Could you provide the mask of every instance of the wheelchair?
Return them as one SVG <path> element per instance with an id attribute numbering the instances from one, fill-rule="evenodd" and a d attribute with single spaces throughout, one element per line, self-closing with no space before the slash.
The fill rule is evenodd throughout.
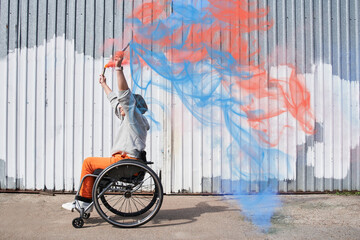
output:
<path id="1" fill-rule="evenodd" d="M 81 181 L 80 186 L 76 194 L 78 196 L 83 182 L 86 177 L 92 177 L 96 178 L 92 190 L 92 201 L 86 209 L 82 209 L 77 199 L 75 200 L 76 210 L 80 213 L 80 217 L 74 219 L 72 222 L 73 227 L 80 228 L 84 226 L 84 220 L 90 217 L 88 210 L 94 206 L 99 215 L 106 221 L 111 224 L 118 227 L 127 228 L 137 227 L 146 223 L 152 219 L 157 214 L 161 207 L 163 199 L 163 189 L 160 180 L 153 170 L 148 165 L 153 163 L 147 162 L 146 157 L 139 160 L 127 159 L 121 160 L 109 166 L 103 170 L 98 168 L 93 174 L 89 174 L 83 177 Z"/>

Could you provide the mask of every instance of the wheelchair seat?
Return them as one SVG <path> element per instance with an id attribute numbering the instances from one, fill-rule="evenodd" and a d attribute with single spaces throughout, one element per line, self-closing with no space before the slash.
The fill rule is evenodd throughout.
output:
<path id="1" fill-rule="evenodd" d="M 122 176 L 123 180 L 124 181 L 129 182 L 133 182 L 133 178 L 143 175 L 143 173 L 139 167 L 135 167 L 133 166 L 129 168 L 128 168 L 123 172 L 119 172 L 119 170 L 112 173 L 111 175 L 107 174 L 106 177 L 114 178 L 116 176 Z M 146 151 L 142 151 L 141 150 L 139 159 L 136 161 L 140 161 L 146 165 L 153 164 L 153 162 L 147 162 L 146 157 Z M 102 169 L 95 169 L 95 172 L 94 170 L 93 175 L 98 175 L 104 170 Z M 119 161 L 128 160 L 133 160 L 131 159 L 124 159 L 122 160 Z M 143 179 L 136 179 L 141 181 Z"/>

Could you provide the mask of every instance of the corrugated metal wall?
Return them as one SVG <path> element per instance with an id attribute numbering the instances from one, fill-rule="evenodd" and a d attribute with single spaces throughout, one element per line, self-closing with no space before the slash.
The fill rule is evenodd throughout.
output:
<path id="1" fill-rule="evenodd" d="M 117 122 L 97 79 L 107 59 L 116 47 L 111 47 L 101 51 L 106 40 L 116 38 L 123 47 L 131 38 L 131 32 L 126 29 L 124 22 L 133 10 L 142 5 L 144 1 L 60 0 L 24 0 L 20 1 L 0 0 L 0 137 L 0 189 L 39 189 L 74 190 L 78 186 L 82 161 L 89 156 L 109 156 L 113 135 L 117 128 Z M 360 163 L 359 82 L 360 78 L 359 25 L 359 0 L 260 0 L 252 2 L 260 8 L 269 7 L 268 20 L 273 20 L 274 24 L 268 31 L 253 31 L 248 34 L 248 40 L 256 43 L 260 50 L 257 59 L 248 59 L 257 62 L 263 59 L 270 78 L 286 79 L 292 71 L 288 66 L 296 66 L 297 74 L 304 79 L 304 85 L 310 94 L 311 104 L 315 119 L 315 133 L 306 134 L 288 111 L 270 121 L 272 134 L 279 140 L 271 148 L 281 151 L 288 156 L 285 164 L 278 159 L 275 168 L 279 191 L 360 190 Z M 258 191 L 262 182 L 272 182 L 272 178 L 262 179 L 257 174 L 251 175 L 252 167 L 250 162 L 238 154 L 231 134 L 226 126 L 201 124 L 184 105 L 180 97 L 170 91 L 161 90 L 154 85 L 143 91 L 157 124 L 153 120 L 147 144 L 148 157 L 156 163 L 152 167 L 161 174 L 165 192 L 232 192 L 243 175 L 234 173 L 234 168 L 239 169 L 246 174 L 246 191 Z M 231 37 L 223 33 L 219 49 L 226 49 Z M 210 123 L 219 117 L 223 124 L 222 112 L 214 106 Z M 106 75 L 114 90 L 116 86 L 112 71 L 107 71 Z M 154 71 L 148 71 L 143 74 L 142 79 L 154 77 L 157 82 Z M 166 10 L 167 16 L 172 13 L 171 3 Z M 130 79 L 130 69 L 125 67 L 126 76 Z M 245 118 L 241 124 L 250 125 Z"/>

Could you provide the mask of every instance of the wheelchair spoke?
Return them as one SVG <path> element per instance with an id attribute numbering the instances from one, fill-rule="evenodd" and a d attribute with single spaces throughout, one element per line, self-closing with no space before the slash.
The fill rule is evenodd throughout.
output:
<path id="1" fill-rule="evenodd" d="M 136 198 L 137 201 L 141 202 L 141 203 L 143 206 L 147 206 L 143 203 L 143 201 L 141 201 L 142 199 L 143 200 L 147 201 L 147 203 L 150 203 L 152 199 L 152 198 L 147 199 L 145 198 L 141 198 L 141 199 L 140 201 L 140 197 L 139 199 L 138 197 L 133 197 Z"/>
<path id="2" fill-rule="evenodd" d="M 126 199 L 125 202 L 126 202 L 125 205 L 124 213 L 128 213 L 128 199 Z"/>
<path id="3" fill-rule="evenodd" d="M 147 206 L 141 202 L 140 199 L 139 199 L 135 197 L 132 199 L 136 202 L 137 202 L 144 207 Z"/>
<path id="4" fill-rule="evenodd" d="M 120 207 L 120 209 L 118 209 L 120 212 L 123 206 L 126 201 L 126 198 L 125 198 Z"/>
<path id="5" fill-rule="evenodd" d="M 106 199 L 107 201 L 108 202 L 114 199 L 116 196 L 112 196 Z"/>
<path id="6" fill-rule="evenodd" d="M 122 197 L 118 199 L 114 205 L 115 207 L 118 203 L 119 202 L 125 197 L 123 195 Z"/>
<path id="7" fill-rule="evenodd" d="M 131 214 L 132 212 L 131 203 L 130 199 L 128 199 L 129 211 Z"/>
<path id="8" fill-rule="evenodd" d="M 152 192 L 154 189 L 153 190 L 153 185 L 145 185 L 141 187 L 141 191 L 145 190 L 143 189 L 148 190 Z"/>
<path id="9" fill-rule="evenodd" d="M 136 203 L 132 197 L 131 199 L 138 213 L 139 210 L 136 204 Z"/>
<path id="10" fill-rule="evenodd" d="M 125 199 L 125 204 L 124 208 L 125 206 L 124 212 L 127 213 L 128 203 L 128 199 Z"/>

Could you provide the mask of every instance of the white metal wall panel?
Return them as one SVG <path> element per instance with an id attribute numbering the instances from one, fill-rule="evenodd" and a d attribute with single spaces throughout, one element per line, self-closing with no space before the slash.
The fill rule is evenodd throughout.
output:
<path id="1" fill-rule="evenodd" d="M 8 74 L 8 58 L 3 56 L 0 59 L 0 74 L 1 84 L 4 84 L 5 87 L 0 88 L 0 109 L 4 112 L 0 116 L 0 178 L 0 187 L 3 189 L 7 187 L 6 176 L 7 178 L 7 165 L 5 160 L 7 159 L 7 150 L 8 146 L 7 142 L 8 128 L 7 121 L 8 123 L 8 97 L 7 90 L 8 82 L 7 84 Z M 8 50 L 8 41 L 9 11 L 9 6 L 6 1 L 2 0 L 0 3 L 0 24 L 1 22 L 0 35 L 1 40 L 0 48 L 0 52 L 4 55 Z"/>
<path id="2" fill-rule="evenodd" d="M 268 89 L 272 89 L 271 78 L 286 82 L 296 69 L 296 77 L 302 81 L 310 96 L 310 105 L 315 117 L 288 110 L 267 120 L 269 141 L 275 143 L 265 150 L 262 160 L 253 160 L 243 154 L 248 151 L 260 152 L 261 144 L 253 137 L 248 142 L 238 143 L 233 135 L 239 125 L 249 132 L 239 131 L 239 139 L 247 139 L 248 135 L 256 136 L 258 130 L 247 116 L 238 117 L 232 112 L 230 117 L 237 123 L 228 124 L 224 111 L 215 105 L 205 108 L 198 107 L 196 98 L 184 100 L 187 85 L 175 85 L 163 78 L 149 66 L 142 67 L 139 91 L 148 103 L 151 129 L 147 141 L 148 158 L 156 163 L 151 167 L 160 175 L 166 192 L 189 192 L 230 193 L 240 188 L 247 191 L 260 191 L 275 182 L 276 191 L 286 192 L 350 190 L 360 190 L 360 99 L 359 0 L 247 0 L 251 9 L 269 9 L 265 18 L 274 24 L 267 30 L 250 31 L 244 34 L 241 30 L 228 31 L 224 29 L 212 36 L 208 36 L 204 27 L 198 29 L 203 39 L 211 37 L 211 51 L 236 52 L 250 56 L 246 59 L 239 59 L 250 72 L 250 67 L 262 64 L 267 73 Z M 114 134 L 118 128 L 118 122 L 111 109 L 106 97 L 98 83 L 98 76 L 113 52 L 128 43 L 135 36 L 130 27 L 136 26 L 132 14 L 139 9 L 141 22 L 147 17 L 147 4 L 155 1 L 135 0 L 131 1 L 119 0 L 110 1 L 92 0 L 22 0 L 16 1 L 0 0 L 0 105 L 0 189 L 17 189 L 26 190 L 47 189 L 71 191 L 78 187 L 82 161 L 88 156 L 109 156 Z M 256 99 L 254 105 L 257 109 L 282 111 L 283 97 L 279 87 L 276 96 Z M 246 101 L 247 93 L 242 89 L 235 89 L 230 92 L 221 86 L 220 93 Z M 285 100 L 296 105 L 302 87 L 298 84 L 294 90 L 290 84 L 285 85 L 285 91 L 296 91 Z M 201 81 L 189 91 L 216 86 L 218 75 L 212 74 L 210 83 Z M 165 6 L 162 17 L 167 18 L 174 12 L 173 2 L 164 0 L 156 2 Z M 185 1 L 175 1 L 185 5 L 192 4 L 197 10 L 208 5 L 207 1 Z M 112 89 L 116 89 L 115 74 L 110 70 L 106 71 L 107 80 Z M 303 117 L 315 127 L 314 133 L 305 132 L 303 123 L 298 119 Z M 201 122 L 192 114 L 196 110 L 208 117 L 208 122 Z M 235 49 L 236 34 L 243 34 L 244 42 L 239 43 L 240 49 Z M 128 65 L 124 71 L 130 83 L 134 85 Z M 172 39 L 171 44 L 181 43 L 187 36 L 183 30 L 182 39 Z M 150 51 L 159 52 L 159 46 L 154 39 Z M 208 66 L 202 62 L 198 67 L 199 72 L 205 72 Z M 176 59 L 175 50 L 170 50 L 169 59 Z M 225 80 L 236 85 L 236 76 Z M 257 17 L 254 23 L 260 26 L 262 20 Z M 235 9 L 238 15 L 243 9 Z M 265 168 L 270 174 L 262 174 Z M 188 39 L 195 40 L 195 34 Z M 217 59 L 210 59 L 212 65 Z M 253 73 L 260 74 L 260 68 Z"/>

